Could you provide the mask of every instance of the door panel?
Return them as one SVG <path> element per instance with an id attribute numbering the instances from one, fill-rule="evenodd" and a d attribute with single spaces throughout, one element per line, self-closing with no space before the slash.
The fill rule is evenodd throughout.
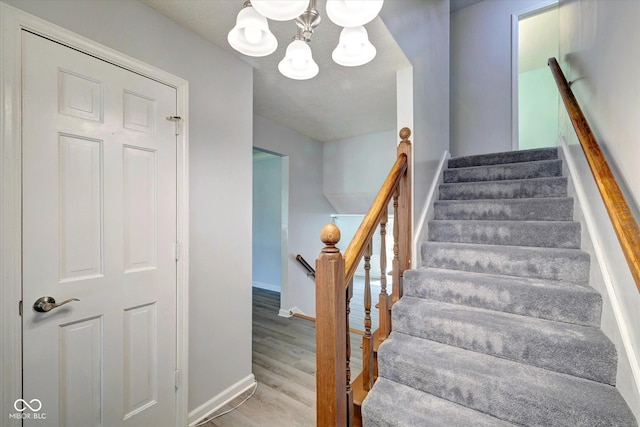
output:
<path id="1" fill-rule="evenodd" d="M 176 115 L 176 89 L 25 31 L 23 32 L 23 333 L 24 399 L 40 399 L 47 420 L 25 420 L 25 426 L 116 426 L 173 425 L 175 418 L 176 320 L 176 137 L 173 123 L 165 118 Z M 45 313 L 34 312 L 31 305 L 41 296 L 52 296 L 58 302 L 71 298 L 80 299 Z"/>

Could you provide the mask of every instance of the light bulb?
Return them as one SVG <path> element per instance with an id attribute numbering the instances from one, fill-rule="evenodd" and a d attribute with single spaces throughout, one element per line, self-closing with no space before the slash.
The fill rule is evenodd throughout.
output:
<path id="1" fill-rule="evenodd" d="M 229 32 L 227 39 L 229 43 L 234 49 L 243 54 L 255 57 L 260 57 L 268 55 L 274 52 L 277 47 L 277 41 L 274 35 L 269 31 L 268 22 L 266 18 L 262 16 L 251 7 L 242 8 L 237 17 L 236 24 L 233 29 Z"/>
<path id="2" fill-rule="evenodd" d="M 363 45 L 360 43 L 349 43 L 345 45 L 345 49 L 348 56 L 354 56 L 358 54 L 361 50 Z"/>
<path id="3" fill-rule="evenodd" d="M 244 29 L 244 33 L 245 37 L 249 43 L 253 44 L 257 44 L 261 40 L 262 36 L 262 31 L 259 29 L 255 27 L 247 27 Z"/>
<path id="4" fill-rule="evenodd" d="M 285 56 L 278 65 L 279 71 L 285 76 L 292 79 L 300 80 L 304 80 L 312 78 L 319 73 L 319 68 L 313 59 L 310 47 L 303 40 L 294 40 L 288 45 Z"/>
<path id="5" fill-rule="evenodd" d="M 337 25 L 343 27 L 356 27 L 364 25 L 373 20 L 379 13 L 383 5 L 384 0 L 327 0 L 326 7 L 326 12 L 331 21 Z"/>
<path id="6" fill-rule="evenodd" d="M 363 0 L 343 0 L 346 7 L 353 10 L 357 9 L 358 7 L 359 2 Z"/>
<path id="7" fill-rule="evenodd" d="M 341 32 L 338 45 L 334 50 L 332 54 L 333 61 L 340 65 L 347 66 L 358 66 L 363 65 L 371 61 L 376 56 L 376 48 L 369 42 L 367 32 L 365 28 L 361 26 L 352 28 L 348 27 L 344 28 Z"/>
<path id="8" fill-rule="evenodd" d="M 302 70 L 306 67 L 307 61 L 306 59 L 298 57 L 295 57 L 291 59 L 291 64 L 294 69 L 298 70 Z"/>
<path id="9" fill-rule="evenodd" d="M 297 18 L 300 15 L 306 10 L 309 4 L 309 0 L 252 0 L 252 5 L 256 11 L 266 18 L 278 21 L 285 21 Z"/>

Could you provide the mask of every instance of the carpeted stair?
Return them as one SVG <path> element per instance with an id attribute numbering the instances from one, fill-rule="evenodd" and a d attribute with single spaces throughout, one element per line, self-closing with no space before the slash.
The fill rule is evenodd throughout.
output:
<path id="1" fill-rule="evenodd" d="M 567 179 L 562 176 L 562 164 L 556 149 L 551 148 L 465 157 L 450 159 L 440 190 L 440 199 L 434 203 L 434 220 L 429 222 L 429 240 L 421 248 L 423 267 L 404 274 L 404 296 L 393 307 L 393 333 L 378 349 L 378 379 L 362 405 L 363 426 L 498 426 L 513 425 L 536 426 L 638 426 L 637 421 L 615 387 L 617 356 L 615 347 L 599 328 L 602 302 L 601 297 L 589 284 L 590 255 L 580 250 L 580 224 L 573 221 L 573 200 L 567 197 Z"/>

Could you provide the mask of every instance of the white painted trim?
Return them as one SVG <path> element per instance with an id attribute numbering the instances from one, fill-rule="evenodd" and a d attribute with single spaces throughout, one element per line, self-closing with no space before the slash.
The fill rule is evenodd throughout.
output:
<path id="1" fill-rule="evenodd" d="M 183 119 L 180 128 L 180 133 L 177 137 L 178 150 L 177 151 L 177 238 L 180 245 L 181 255 L 180 259 L 177 263 L 177 296 L 176 300 L 177 308 L 177 346 L 176 360 L 177 368 L 181 374 L 181 382 L 177 397 L 176 408 L 176 426 L 181 427 L 188 418 L 188 394 L 189 360 L 188 354 L 189 344 L 189 272 L 190 248 L 189 239 L 189 112 L 188 108 L 189 102 L 189 89 L 187 81 L 180 79 L 181 83 L 177 88 L 177 114 Z"/>
<path id="2" fill-rule="evenodd" d="M 519 21 L 528 16 L 543 12 L 546 9 L 558 6 L 559 0 L 543 0 L 522 10 L 516 12 L 511 15 L 511 100 L 512 108 L 511 112 L 512 124 L 512 150 L 519 150 L 519 144 L 519 79 L 518 58 L 519 52 L 518 48 L 519 38 Z"/>
<path id="3" fill-rule="evenodd" d="M 254 375 L 250 374 L 221 392 L 209 400 L 193 410 L 188 415 L 188 425 L 192 427 L 212 414 L 238 396 L 254 387 L 256 383 Z"/>
<path id="4" fill-rule="evenodd" d="M 281 307 L 278 314 L 280 317 L 289 318 L 293 316 L 293 313 L 290 311 L 292 310 L 282 309 Z"/>
<path id="5" fill-rule="evenodd" d="M 139 61 L 4 3 L 0 2 L 0 97 L 3 107 L 0 117 L 0 176 L 2 180 L 0 186 L 0 277 L 2 281 L 0 288 L 0 345 L 2 357 L 1 374 L 3 381 L 0 390 L 0 405 L 4 408 L 9 408 L 17 398 L 22 397 L 21 380 L 22 365 L 21 342 L 21 320 L 17 312 L 18 302 L 21 297 L 21 132 L 21 31 L 25 29 L 50 39 L 175 88 L 177 92 L 177 113 L 183 118 L 177 140 L 177 237 L 181 247 L 181 258 L 177 265 L 177 333 L 176 342 L 177 368 L 181 374 L 181 382 L 176 399 L 176 425 L 183 426 L 187 420 L 188 362 L 188 276 L 189 255 L 188 192 L 188 82 L 180 78 Z"/>
<path id="6" fill-rule="evenodd" d="M 21 163 L 20 151 L 21 131 L 20 123 L 21 101 L 20 97 L 21 85 L 19 19 L 10 7 L 0 2 L 0 102 L 2 106 L 0 117 L 0 268 L 0 334 L 1 368 L 0 405 L 5 415 L 7 408 L 12 408 L 15 400 L 22 397 L 22 383 L 21 320 L 18 310 L 18 306 L 21 296 Z M 22 422 L 17 420 L 11 421 L 4 417 L 1 421 L 3 426 L 21 426 Z"/>
<path id="7" fill-rule="evenodd" d="M 433 204 L 439 195 L 438 190 L 439 185 L 443 182 L 443 173 L 447 166 L 447 162 L 450 157 L 450 154 L 446 149 L 443 153 L 435 175 L 428 192 L 427 197 L 420 216 L 419 221 L 415 230 L 414 238 L 412 244 L 412 249 L 416 263 L 412 268 L 419 268 L 421 265 L 421 255 L 419 251 L 419 245 L 423 238 L 423 229 L 426 229 L 425 224 L 433 216 Z"/>
<path id="8" fill-rule="evenodd" d="M 280 286 L 278 290 L 281 296 L 281 303 L 291 295 L 290 291 L 289 274 L 290 264 L 298 262 L 294 259 L 290 261 L 289 252 L 289 215 L 290 165 L 290 156 L 286 155 L 281 155 L 281 160 L 280 164 L 281 170 L 281 213 L 280 236 L 281 240 L 280 267 Z"/>
<path id="9" fill-rule="evenodd" d="M 297 307 L 292 307 L 289 309 L 282 309 L 282 307 L 279 311 L 279 316 L 282 317 L 289 318 L 293 316 L 294 314 L 298 314 L 305 315 L 304 312 Z"/>
<path id="10" fill-rule="evenodd" d="M 623 345 L 633 376 L 634 384 L 639 395 L 640 393 L 640 362 L 637 354 L 633 346 L 630 334 L 630 327 L 625 320 L 619 300 L 614 287 L 613 281 L 606 262 L 607 257 L 605 253 L 597 231 L 598 226 L 591 209 L 586 201 L 589 200 L 585 189 L 578 175 L 578 169 L 575 161 L 567 142 L 565 138 L 561 137 L 561 144 L 568 171 L 569 171 L 576 195 L 582 211 L 587 229 L 590 236 L 598 263 L 610 302 Z"/>
<path id="11" fill-rule="evenodd" d="M 280 285 L 267 283 L 263 282 L 253 281 L 251 286 L 258 288 L 267 290 L 279 293 L 281 292 L 281 288 Z"/>
<path id="12" fill-rule="evenodd" d="M 511 102 L 512 106 L 511 111 L 511 118 L 512 150 L 517 151 L 519 148 L 519 69 L 518 65 L 519 47 L 519 15 L 515 14 L 512 14 L 511 19 Z"/>

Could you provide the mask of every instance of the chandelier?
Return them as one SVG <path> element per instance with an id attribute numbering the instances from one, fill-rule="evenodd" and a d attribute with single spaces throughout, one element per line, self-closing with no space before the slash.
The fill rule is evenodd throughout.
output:
<path id="1" fill-rule="evenodd" d="M 316 0 L 245 0 L 243 7 L 237 17 L 236 24 L 227 37 L 229 44 L 237 51 L 248 56 L 261 57 L 269 55 L 275 51 L 278 45 L 277 39 L 269 30 L 268 19 L 279 21 L 296 20 L 296 34 L 286 50 L 285 56 L 278 64 L 279 72 L 290 79 L 303 80 L 315 77 L 320 70 L 313 58 L 309 44 L 315 28 L 319 25 L 321 18 L 316 8 Z M 364 25 L 372 21 L 380 12 L 384 0 L 326 0 L 326 12 L 330 20 L 342 28 L 337 46 L 332 53 L 332 59 L 339 65 L 350 67 L 363 65 L 371 61 L 376 56 L 376 49 L 370 42 Z"/>

